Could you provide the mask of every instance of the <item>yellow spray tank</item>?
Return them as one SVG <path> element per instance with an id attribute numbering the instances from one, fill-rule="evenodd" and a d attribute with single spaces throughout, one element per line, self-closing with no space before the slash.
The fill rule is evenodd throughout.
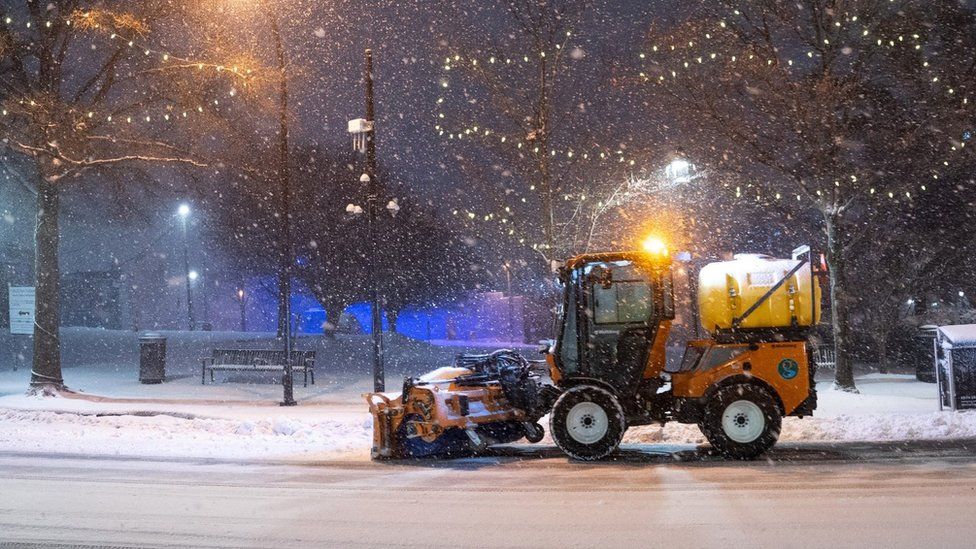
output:
<path id="1" fill-rule="evenodd" d="M 793 251 L 793 259 L 779 259 L 759 254 L 737 254 L 732 261 L 711 263 L 702 268 L 699 275 L 698 302 L 702 326 L 711 333 L 738 330 L 773 330 L 810 327 L 819 323 L 821 315 L 821 291 L 817 274 L 810 261 L 809 248 L 805 246 Z"/>

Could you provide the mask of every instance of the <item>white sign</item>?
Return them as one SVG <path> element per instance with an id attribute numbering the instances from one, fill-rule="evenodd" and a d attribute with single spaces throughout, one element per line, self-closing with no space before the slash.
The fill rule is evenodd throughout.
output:
<path id="1" fill-rule="evenodd" d="M 10 334 L 33 335 L 34 331 L 35 305 L 35 287 L 9 287 Z"/>

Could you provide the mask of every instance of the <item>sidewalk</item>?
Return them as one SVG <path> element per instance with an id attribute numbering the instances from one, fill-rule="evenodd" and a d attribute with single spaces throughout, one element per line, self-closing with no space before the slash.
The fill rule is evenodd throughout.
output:
<path id="1" fill-rule="evenodd" d="M 30 372 L 16 356 L 17 340 L 0 333 L 0 451 L 25 451 L 142 456 L 241 459 L 316 459 L 320 457 L 368 460 L 372 437 L 372 421 L 361 394 L 372 390 L 369 336 L 341 334 L 336 337 L 304 336 L 297 340 L 297 348 L 316 351 L 316 384 L 304 388 L 299 378 L 293 390 L 298 407 L 281 407 L 280 374 L 221 372 L 214 383 L 201 384 L 200 359 L 216 348 L 270 348 L 276 344 L 272 334 L 229 332 L 161 332 L 168 338 L 166 382 L 147 386 L 138 382 L 139 343 L 136 332 L 67 327 L 62 330 L 62 355 L 65 383 L 76 393 L 57 398 L 25 397 Z M 418 374 L 452 362 L 458 352 L 487 352 L 498 347 L 496 342 L 458 342 L 440 346 L 387 333 L 384 337 L 388 389 L 398 392 L 405 373 Z M 523 351 L 530 353 L 534 345 L 521 345 Z"/>
<path id="2" fill-rule="evenodd" d="M 369 377 L 348 380 L 324 379 L 313 388 L 296 387 L 297 407 L 279 407 L 281 385 L 226 382 L 202 386 L 197 379 L 184 378 L 160 385 L 144 385 L 100 374 L 91 376 L 91 384 L 76 385 L 98 388 L 98 392 L 84 393 L 57 398 L 24 397 L 27 378 L 23 372 L 0 373 L 0 451 L 193 458 L 301 460 L 368 460 L 372 431 L 371 419 L 360 395 L 370 389 Z M 952 439 L 976 437 L 976 412 L 937 412 L 934 385 L 915 382 L 910 376 L 873 374 L 857 379 L 862 394 L 855 395 L 832 390 L 826 381 L 819 384 L 820 407 L 813 418 L 785 418 L 780 440 L 817 442 Z M 624 444 L 701 444 L 705 440 L 695 425 L 669 424 L 631 428 L 625 437 Z M 80 372 L 73 372 L 74 379 L 86 380 Z"/>

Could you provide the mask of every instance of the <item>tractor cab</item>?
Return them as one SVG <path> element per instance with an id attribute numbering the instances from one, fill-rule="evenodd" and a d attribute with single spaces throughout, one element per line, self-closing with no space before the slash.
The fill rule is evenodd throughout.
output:
<path id="1" fill-rule="evenodd" d="M 566 387 L 581 383 L 599 383 L 619 395 L 635 393 L 644 379 L 658 377 L 663 360 L 664 346 L 674 314 L 674 298 L 670 259 L 665 252 L 657 255 L 635 252 L 589 254 L 578 256 L 568 261 L 558 274 L 564 291 L 556 343 L 550 356 L 551 375 L 557 384 Z M 651 355 L 660 352 L 660 357 Z"/>

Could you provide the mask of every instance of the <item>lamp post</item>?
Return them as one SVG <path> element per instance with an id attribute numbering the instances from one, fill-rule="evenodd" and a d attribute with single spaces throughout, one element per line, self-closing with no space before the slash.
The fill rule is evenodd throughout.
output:
<path id="1" fill-rule="evenodd" d="M 237 294 L 238 299 L 240 308 L 240 332 L 246 332 L 246 310 L 247 300 L 245 292 L 243 289 L 238 289 Z"/>
<path id="2" fill-rule="evenodd" d="M 506 261 L 503 265 L 503 268 L 506 274 L 507 289 L 508 321 L 508 334 L 510 341 L 514 341 L 513 307 L 512 298 L 511 267 L 510 263 Z"/>
<path id="3" fill-rule="evenodd" d="M 285 353 L 285 366 L 282 379 L 283 395 L 282 406 L 292 406 L 296 404 L 293 394 L 292 364 L 291 290 L 291 281 L 294 263 L 291 236 L 291 214 L 290 205 L 291 199 L 289 153 L 289 119 L 288 115 L 289 95 L 287 72 L 288 59 L 285 50 L 281 31 L 275 8 L 266 0 L 258 0 L 259 7 L 268 21 L 273 42 L 278 79 L 278 125 L 276 149 L 277 155 L 277 173 L 280 192 L 279 216 L 281 221 L 279 246 L 280 250 L 278 281 L 279 305 L 278 309 L 279 333 L 283 340 L 283 349 Z"/>
<path id="4" fill-rule="evenodd" d="M 379 193 L 377 178 L 376 143 L 373 79 L 373 62 L 371 49 L 365 49 L 365 119 L 350 120 L 348 130 L 353 137 L 354 149 L 366 154 L 365 171 L 360 178 L 360 182 L 366 185 L 367 213 L 367 236 L 370 249 L 367 258 L 367 283 L 369 287 L 371 307 L 372 355 L 374 382 L 374 391 L 381 392 L 385 390 L 385 380 L 382 338 L 382 325 L 376 255 L 377 246 L 376 229 Z M 362 208 L 351 203 L 345 210 L 350 213 L 357 214 L 362 213 Z M 399 208 L 395 200 L 386 205 L 391 214 L 395 215 Z"/>
<path id="5" fill-rule="evenodd" d="M 382 325 L 379 289 L 379 277 L 377 272 L 376 249 L 377 243 L 376 234 L 377 210 L 376 206 L 377 194 L 375 178 L 367 174 L 374 171 L 370 169 L 371 161 L 367 160 L 367 172 L 361 176 L 360 181 L 367 185 L 367 228 L 370 250 L 367 256 L 367 281 L 370 293 L 371 314 L 372 351 L 374 382 L 374 391 L 379 392 L 385 391 L 384 352 L 382 341 Z M 371 155 L 367 154 L 367 159 Z"/>
<path id="6" fill-rule="evenodd" d="M 190 271 L 188 253 L 188 217 L 191 211 L 189 205 L 185 203 L 178 207 L 177 213 L 180 218 L 182 227 L 184 274 L 186 278 L 185 283 L 187 306 L 187 310 L 189 330 L 193 332 L 195 323 L 194 318 L 191 285 L 191 274 L 195 274 L 195 271 Z"/>
<path id="7" fill-rule="evenodd" d="M 258 7 L 267 20 L 271 31 L 278 74 L 278 94 L 277 171 L 280 194 L 279 214 L 281 219 L 280 253 L 278 275 L 278 334 L 283 340 L 283 349 L 285 353 L 285 365 L 282 379 L 283 395 L 282 406 L 292 406 L 297 404 L 293 395 L 293 378 L 291 308 L 291 277 L 294 263 L 291 236 L 291 219 L 290 204 L 291 198 L 289 162 L 288 113 L 289 94 L 286 68 L 288 63 L 276 10 L 269 0 L 257 0 Z"/>
<path id="8" fill-rule="evenodd" d="M 279 75 L 279 85 L 278 174 L 281 193 L 282 253 L 281 254 L 279 280 L 279 322 L 284 322 L 283 332 L 285 359 L 285 366 L 282 382 L 284 395 L 281 406 L 292 406 L 297 404 L 293 397 L 291 306 L 290 300 L 291 292 L 291 276 L 294 262 L 291 238 L 291 218 L 290 203 L 291 199 L 289 157 L 288 124 L 288 100 L 289 94 L 286 70 L 287 59 L 277 18 L 273 15 L 274 10 L 263 1 L 264 11 L 268 19 L 275 44 L 275 53 Z"/>

